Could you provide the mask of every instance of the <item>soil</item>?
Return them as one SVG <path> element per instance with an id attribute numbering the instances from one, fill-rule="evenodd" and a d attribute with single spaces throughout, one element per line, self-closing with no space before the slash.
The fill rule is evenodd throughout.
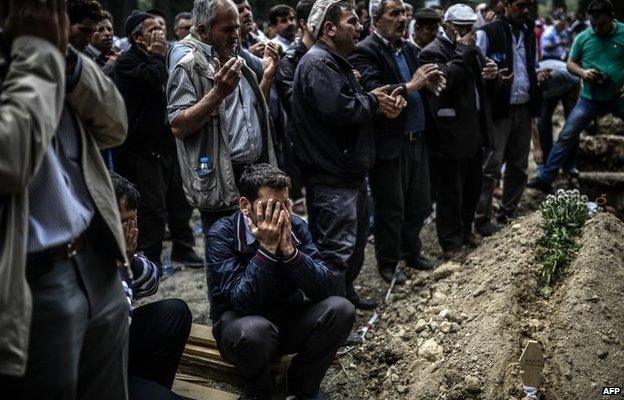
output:
<path id="1" fill-rule="evenodd" d="M 624 301 L 624 223 L 609 214 L 599 214 L 587 222 L 580 239 L 581 247 L 562 280 L 547 300 L 540 293 L 540 248 L 535 244 L 540 232 L 538 207 L 544 195 L 530 189 L 525 192 L 519 211 L 523 216 L 473 250 L 464 264 L 446 263 L 442 261 L 434 224 L 425 226 L 421 234 L 424 255 L 435 261 L 437 268 L 432 272 L 405 270 L 409 278 L 407 284 L 396 288 L 377 325 L 368 334 L 364 343 L 339 359 L 340 367 L 330 368 L 322 385 L 331 399 L 390 399 L 508 400 L 524 398 L 518 360 L 528 339 L 537 340 L 544 352 L 545 364 L 539 395 L 545 400 L 599 399 L 603 387 L 624 385 Z M 200 269 L 182 269 L 161 282 L 159 292 L 142 302 L 149 302 L 168 297 L 180 297 L 187 301 L 197 323 L 209 323 L 204 272 Z M 356 283 L 356 290 L 364 297 L 383 298 L 388 286 L 379 276 L 374 262 L 373 245 L 368 245 L 364 267 Z M 219 382 L 205 382 L 211 386 L 239 394 L 240 388 Z M 372 313 L 358 311 L 356 327 L 367 322 Z M 196 250 L 203 254 L 203 241 L 198 237 Z M 565 186 L 567 182 L 559 182 L 558 187 Z"/>

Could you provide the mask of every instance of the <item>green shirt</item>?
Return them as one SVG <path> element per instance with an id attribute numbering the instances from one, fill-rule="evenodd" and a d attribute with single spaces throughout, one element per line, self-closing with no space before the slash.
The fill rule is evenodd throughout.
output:
<path id="1" fill-rule="evenodd" d="M 591 100 L 598 101 L 609 101 L 621 95 L 620 92 L 624 86 L 624 24 L 614 21 L 616 26 L 614 30 L 608 35 L 604 36 L 597 36 L 590 27 L 578 35 L 573 44 L 570 54 L 570 59 L 576 62 L 584 69 L 594 69 L 602 72 L 611 77 L 613 83 L 606 87 L 599 87 L 587 81 L 583 81 L 583 88 L 581 97 Z"/>

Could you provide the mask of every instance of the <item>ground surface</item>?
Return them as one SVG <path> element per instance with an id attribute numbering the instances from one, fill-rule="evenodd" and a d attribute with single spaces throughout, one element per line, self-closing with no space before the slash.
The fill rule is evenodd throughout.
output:
<path id="1" fill-rule="evenodd" d="M 535 243 L 539 235 L 540 215 L 536 211 L 543 196 L 527 189 L 520 208 L 522 217 L 474 250 L 464 264 L 443 263 L 435 232 L 435 223 L 425 227 L 421 235 L 424 254 L 434 260 L 439 267 L 433 272 L 406 271 L 410 279 L 407 284 L 396 289 L 377 326 L 368 335 L 365 343 L 340 358 L 340 367 L 330 368 L 322 386 L 332 399 L 465 399 L 519 399 L 523 398 L 518 359 L 528 339 L 537 340 L 543 348 L 546 362 L 540 393 L 545 400 L 599 399 L 602 386 L 624 386 L 624 348 L 624 224 L 610 215 L 602 214 L 586 223 L 581 241 L 582 245 L 566 276 L 547 301 L 539 294 L 540 250 Z M 161 298 L 180 297 L 187 301 L 197 323 L 208 323 L 208 306 L 203 270 L 181 270 L 162 282 L 158 293 L 145 301 L 153 301 Z M 382 299 L 388 285 L 377 275 L 372 246 L 366 248 L 366 261 L 355 287 L 362 296 Z M 356 327 L 365 324 L 372 312 L 358 312 Z M 240 393 L 240 388 L 216 382 L 208 382 L 212 386 Z M 203 253 L 203 244 L 198 236 L 197 250 Z"/>

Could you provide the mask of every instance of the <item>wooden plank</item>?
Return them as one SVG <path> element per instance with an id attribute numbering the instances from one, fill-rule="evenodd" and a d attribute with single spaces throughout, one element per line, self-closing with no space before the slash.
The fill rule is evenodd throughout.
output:
<path id="1" fill-rule="evenodd" d="M 189 337 L 187 342 L 194 344 L 217 348 L 216 342 L 212 334 L 212 326 L 193 323 L 191 329 Z"/>
<path id="2" fill-rule="evenodd" d="M 231 393 L 212 388 L 181 380 L 175 379 L 172 391 L 186 399 L 193 400 L 236 400 L 239 396 Z"/>
<path id="3" fill-rule="evenodd" d="M 185 346 L 184 353 L 187 354 L 196 355 L 216 360 L 223 360 L 219 352 L 216 348 L 206 347 L 193 344 L 188 344 Z"/>

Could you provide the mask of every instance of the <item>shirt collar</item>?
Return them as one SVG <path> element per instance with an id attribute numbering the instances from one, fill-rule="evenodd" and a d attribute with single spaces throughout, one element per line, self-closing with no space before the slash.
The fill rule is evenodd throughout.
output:
<path id="1" fill-rule="evenodd" d="M 335 61 L 342 67 L 346 70 L 350 70 L 354 69 L 351 63 L 345 58 L 332 49 L 328 46 L 321 40 L 320 40 L 315 43 L 314 47 L 317 46 L 330 54 Z"/>
<path id="2" fill-rule="evenodd" d="M 397 55 L 403 50 L 403 46 L 404 42 L 402 38 L 397 41 L 393 44 L 389 41 L 383 37 L 377 32 L 375 31 L 374 33 L 377 37 L 381 39 L 384 44 L 395 54 Z"/>
<path id="3" fill-rule="evenodd" d="M 88 51 L 92 53 L 96 58 L 100 56 L 102 53 L 101 51 L 90 44 L 87 47 Z"/>

